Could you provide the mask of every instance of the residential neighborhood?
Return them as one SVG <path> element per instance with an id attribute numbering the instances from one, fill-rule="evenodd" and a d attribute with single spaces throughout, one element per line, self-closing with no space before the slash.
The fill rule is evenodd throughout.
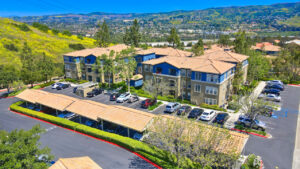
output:
<path id="1" fill-rule="evenodd" d="M 181 1 L 173 4 L 184 11 L 165 12 L 158 8 L 155 13 L 148 13 L 145 7 L 140 8 L 144 13 L 115 13 L 95 12 L 91 5 L 87 11 L 77 15 L 72 8 L 79 4 L 85 9 L 84 2 L 74 1 L 74 6 L 60 12 L 41 13 L 27 5 L 23 5 L 38 16 L 30 16 L 29 12 L 18 8 L 22 15 L 10 9 L 5 11 L 17 16 L 0 15 L 0 168 L 65 169 L 127 169 L 131 168 L 186 169 L 192 168 L 209 169 L 300 169 L 300 52 L 297 15 L 300 11 L 295 7 L 298 3 L 256 5 L 245 8 L 241 2 L 236 8 L 259 13 L 255 17 L 261 17 L 261 13 L 270 15 L 270 19 L 262 18 L 259 25 L 257 19 L 251 19 L 230 7 L 209 8 L 196 11 L 181 5 L 186 4 Z M 131 2 L 123 7 L 115 3 L 116 8 L 137 12 L 128 6 Z M 50 8 L 58 9 L 59 3 L 45 1 Z M 223 20 L 231 19 L 230 24 L 220 23 L 219 14 L 224 14 Z M 98 5 L 111 4 L 113 2 L 94 2 Z M 270 25 L 268 21 L 275 18 L 276 24 Z M 151 22 L 154 30 L 144 27 Z M 87 35 L 81 34 L 87 30 L 94 30 Z M 229 8 L 236 16 L 228 15 Z M 45 2 L 28 3 L 36 5 Z M 87 23 L 86 27 L 82 28 L 82 23 Z M 171 6 L 162 6 L 171 10 Z M 78 17 L 78 24 L 73 23 Z M 235 5 L 231 1 L 226 4 Z"/>

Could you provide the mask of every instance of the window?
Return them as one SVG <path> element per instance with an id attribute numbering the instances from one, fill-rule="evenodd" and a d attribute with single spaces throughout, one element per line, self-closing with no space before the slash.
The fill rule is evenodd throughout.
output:
<path id="1" fill-rule="evenodd" d="M 92 81 L 92 76 L 88 76 L 88 81 Z"/>
<path id="2" fill-rule="evenodd" d="M 162 73 L 162 68 L 161 67 L 157 67 L 156 69 L 156 73 Z"/>
<path id="3" fill-rule="evenodd" d="M 137 62 L 142 62 L 142 57 L 138 57 L 137 60 Z"/>
<path id="4" fill-rule="evenodd" d="M 67 78 L 71 78 L 71 73 L 70 72 L 66 72 L 66 76 Z"/>
<path id="5" fill-rule="evenodd" d="M 181 76 L 186 76 L 186 70 L 185 69 L 181 69 L 180 73 L 181 71 Z"/>
<path id="6" fill-rule="evenodd" d="M 174 69 L 169 69 L 169 74 L 172 75 L 176 76 L 176 70 Z"/>
<path id="7" fill-rule="evenodd" d="M 174 90 L 170 90 L 169 93 L 169 95 L 175 96 L 175 91 Z"/>
<path id="8" fill-rule="evenodd" d="M 96 81 L 99 82 L 100 82 L 100 77 L 97 77 Z"/>
<path id="9" fill-rule="evenodd" d="M 201 85 L 199 84 L 195 84 L 194 89 L 194 91 L 200 93 L 201 91 Z"/>
<path id="10" fill-rule="evenodd" d="M 86 80 L 86 77 L 83 73 L 82 75 L 82 79 L 85 80 Z"/>
<path id="11" fill-rule="evenodd" d="M 168 85 L 172 87 L 175 86 L 175 81 L 174 80 L 170 80 L 170 84 L 169 82 L 170 85 Z"/>
<path id="12" fill-rule="evenodd" d="M 218 81 L 218 75 L 207 74 L 207 80 L 208 82 L 212 82 L 217 83 Z"/>
<path id="13" fill-rule="evenodd" d="M 195 72 L 195 80 L 201 80 L 201 73 L 199 72 Z"/>
<path id="14" fill-rule="evenodd" d="M 153 72 L 153 67 L 154 66 L 150 65 L 150 72 Z"/>
<path id="15" fill-rule="evenodd" d="M 99 73 L 98 69 L 96 69 L 95 72 L 97 75 Z"/>
<path id="16" fill-rule="evenodd" d="M 189 82 L 188 87 L 189 90 L 191 88 L 191 84 Z"/>
<path id="17" fill-rule="evenodd" d="M 205 98 L 205 104 L 212 105 L 216 105 L 217 104 L 217 100 L 215 99 L 209 98 Z"/>
<path id="18" fill-rule="evenodd" d="M 90 68 L 87 69 L 88 72 L 92 72 L 92 69 Z"/>
<path id="19" fill-rule="evenodd" d="M 142 67 L 138 67 L 138 73 L 141 74 L 142 72 Z"/>
<path id="20" fill-rule="evenodd" d="M 145 72 L 148 72 L 149 70 L 149 65 L 144 65 Z"/>
<path id="21" fill-rule="evenodd" d="M 87 64 L 91 64 L 91 59 L 87 58 L 86 61 Z"/>
<path id="22" fill-rule="evenodd" d="M 205 93 L 208 94 L 213 95 L 217 95 L 218 93 L 218 88 L 209 86 L 206 86 L 206 88 Z"/>
<path id="23" fill-rule="evenodd" d="M 70 69 L 70 65 L 65 64 L 65 69 L 68 69 L 66 70 Z"/>
<path id="24" fill-rule="evenodd" d="M 191 71 L 189 70 L 187 70 L 187 77 L 191 77 Z"/>

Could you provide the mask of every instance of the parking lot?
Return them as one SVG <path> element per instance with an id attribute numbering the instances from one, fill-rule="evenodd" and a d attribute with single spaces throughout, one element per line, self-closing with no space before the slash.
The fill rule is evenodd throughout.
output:
<path id="1" fill-rule="evenodd" d="M 118 103 L 115 101 L 110 101 L 110 96 L 111 95 L 102 93 L 96 96 L 90 98 L 88 97 L 83 98 L 85 99 L 92 100 L 98 102 L 109 105 L 119 105 L 135 109 L 151 113 L 156 114 L 170 114 L 165 112 L 167 102 L 162 102 L 164 103 L 152 111 L 149 110 L 141 107 L 141 104 L 144 99 L 145 101 L 145 98 L 140 98 L 140 100 L 133 103 L 124 102 L 122 103 Z M 70 87 L 65 89 L 60 90 L 52 89 L 51 86 L 50 86 L 43 89 L 45 91 L 55 93 L 62 94 L 77 98 L 82 99 L 84 99 L 72 92 L 74 87 Z M 198 116 L 197 121 L 202 122 L 208 124 L 212 124 L 212 122 L 215 117 L 219 112 L 220 111 L 216 111 L 215 110 L 216 114 L 211 120 L 207 121 L 200 121 Z M 212 110 L 200 108 L 202 109 L 206 112 L 208 112 L 212 111 Z M 176 115 L 176 113 L 172 113 L 171 115 Z M 185 116 L 187 117 L 188 116 L 188 112 Z"/>
<path id="2" fill-rule="evenodd" d="M 266 132 L 270 134 L 272 138 L 263 138 L 251 135 L 244 149 L 244 154 L 248 155 L 252 153 L 261 156 L 265 166 L 265 168 L 273 168 L 277 167 L 281 169 L 291 169 L 292 167 L 293 156 L 297 123 L 298 113 L 299 113 L 300 91 L 300 87 L 286 86 L 286 89 L 280 93 L 282 101 L 275 104 L 281 105 L 281 109 L 275 112 L 273 117 L 269 117 L 259 116 L 258 119 L 266 123 Z"/>

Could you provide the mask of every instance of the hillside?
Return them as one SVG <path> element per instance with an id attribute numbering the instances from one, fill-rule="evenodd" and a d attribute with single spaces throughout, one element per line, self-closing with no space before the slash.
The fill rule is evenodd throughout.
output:
<path id="1" fill-rule="evenodd" d="M 29 23 L 36 22 L 44 23 L 53 28 L 62 29 L 67 29 L 74 32 L 84 34 L 94 34 L 97 23 L 105 19 L 111 28 L 114 34 L 119 34 L 125 31 L 126 26 L 130 25 L 133 19 L 137 18 L 145 35 L 151 36 L 157 39 L 161 36 L 165 36 L 165 33 L 169 31 L 171 27 L 175 27 L 180 31 L 182 38 L 196 37 L 200 34 L 208 34 L 231 33 L 239 29 L 257 32 L 288 31 L 300 31 L 300 28 L 298 24 L 283 24 L 286 23 L 290 23 L 291 18 L 296 19 L 298 23 L 300 14 L 300 2 L 295 3 L 286 3 L 269 5 L 257 6 L 227 7 L 204 9 L 205 10 L 182 11 L 178 11 L 159 13 L 134 13 L 120 14 L 96 12 L 85 14 L 66 14 L 58 15 L 40 16 L 14 17 L 15 20 Z M 148 41 L 152 39 L 144 39 Z"/>
<path id="2" fill-rule="evenodd" d="M 85 38 L 81 39 L 74 35 L 68 36 L 61 33 L 56 34 L 51 30 L 43 32 L 31 26 L 5 18 L 0 18 L 0 64 L 13 64 L 19 67 L 21 64 L 20 59 L 20 55 L 25 41 L 32 49 L 33 53 L 38 57 L 44 52 L 45 52 L 47 56 L 54 58 L 55 62 L 59 63 L 63 62 L 62 54 L 75 50 L 70 48 L 69 49 L 69 44 L 76 44 L 80 43 L 86 47 L 94 47 L 94 40 L 89 38 Z"/>

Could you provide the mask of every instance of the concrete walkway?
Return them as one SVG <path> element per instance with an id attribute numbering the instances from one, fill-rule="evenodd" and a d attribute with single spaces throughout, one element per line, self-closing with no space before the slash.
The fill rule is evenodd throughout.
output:
<path id="1" fill-rule="evenodd" d="M 236 113 L 232 113 L 231 112 L 230 117 L 227 121 L 224 126 L 229 129 L 234 128 L 235 124 L 235 123 L 238 119 L 240 115 L 241 114 L 242 114 L 241 110 L 240 110 Z M 266 82 L 262 81 L 260 81 L 256 88 L 255 88 L 251 94 L 251 97 L 258 97 L 258 96 L 262 91 L 266 85 Z"/>
<path id="2" fill-rule="evenodd" d="M 300 116 L 298 115 L 297 123 L 296 134 L 295 145 L 293 157 L 293 161 L 292 168 L 295 169 L 299 169 L 300 167 Z M 300 102 L 299 104 L 298 113 L 300 112 Z"/>

